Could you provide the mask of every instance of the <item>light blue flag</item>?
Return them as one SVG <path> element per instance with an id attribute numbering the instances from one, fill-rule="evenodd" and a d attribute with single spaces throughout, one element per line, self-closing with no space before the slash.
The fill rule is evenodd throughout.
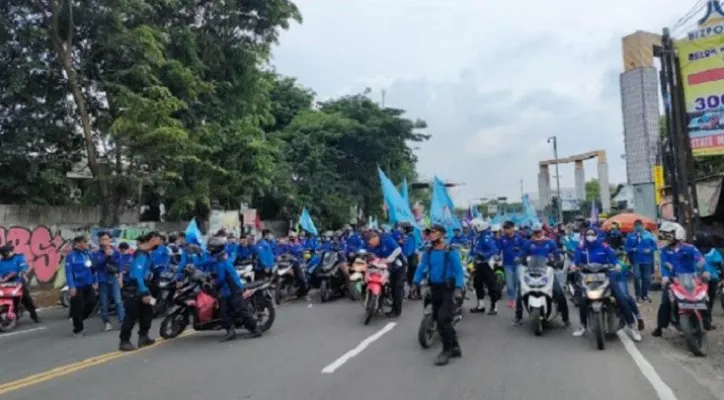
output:
<path id="1" fill-rule="evenodd" d="M 477 206 L 473 207 L 472 208 L 472 215 L 473 219 L 481 218 L 481 214 Z"/>
<path id="2" fill-rule="evenodd" d="M 205 248 L 205 243 L 204 236 L 201 232 L 194 217 L 193 219 L 189 222 L 185 231 L 185 239 L 186 243 L 190 244 L 194 244 Z"/>
<path id="3" fill-rule="evenodd" d="M 304 230 L 314 235 L 318 235 L 318 231 L 314 224 L 314 223 L 308 211 L 305 206 L 303 209 L 298 222 L 300 227 Z"/>
<path id="4" fill-rule="evenodd" d="M 384 200 L 385 204 L 387 205 L 389 218 L 388 219 L 391 224 L 406 222 L 416 225 L 416 221 L 408 203 L 397 190 L 395 186 L 390 179 L 386 176 L 382 170 L 378 167 L 378 173 L 381 183 Z"/>
<path id="5" fill-rule="evenodd" d="M 433 192 L 430 210 L 431 224 L 442 224 L 448 230 L 448 236 L 452 235 L 454 229 L 461 229 L 461 224 L 457 217 L 454 214 L 454 205 L 445 187 L 444 183 L 439 178 L 435 177 L 433 185 Z"/>
<path id="6" fill-rule="evenodd" d="M 403 178 L 403 180 L 401 184 L 400 194 L 404 201 L 408 204 L 409 204 L 408 185 L 406 178 Z"/>

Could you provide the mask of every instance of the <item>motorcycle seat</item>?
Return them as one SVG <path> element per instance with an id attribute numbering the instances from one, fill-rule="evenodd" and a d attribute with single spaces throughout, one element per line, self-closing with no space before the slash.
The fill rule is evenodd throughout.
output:
<path id="1" fill-rule="evenodd" d="M 268 283 L 265 281 L 261 280 L 259 281 L 254 281 L 246 284 L 244 288 L 247 289 L 252 289 L 260 287 Z"/>

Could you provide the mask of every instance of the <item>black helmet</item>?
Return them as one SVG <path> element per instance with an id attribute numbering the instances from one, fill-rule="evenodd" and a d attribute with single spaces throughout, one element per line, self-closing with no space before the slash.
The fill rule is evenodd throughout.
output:
<path id="1" fill-rule="evenodd" d="M 207 244 L 207 248 L 209 252 L 213 255 L 219 254 L 219 253 L 223 252 L 226 244 L 226 239 L 222 236 L 215 236 L 210 238 Z"/>

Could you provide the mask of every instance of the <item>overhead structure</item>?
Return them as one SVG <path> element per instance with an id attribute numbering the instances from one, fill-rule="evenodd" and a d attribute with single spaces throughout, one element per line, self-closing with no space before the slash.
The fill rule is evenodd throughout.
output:
<path id="1" fill-rule="evenodd" d="M 602 211 L 606 213 L 610 212 L 611 206 L 610 192 L 606 152 L 603 149 L 562 158 L 540 161 L 538 178 L 539 186 L 540 207 L 543 209 L 551 204 L 551 187 L 549 166 L 559 164 L 564 164 L 573 163 L 575 170 L 575 189 L 576 197 L 581 200 L 585 200 L 586 195 L 585 190 L 585 173 L 583 165 L 584 161 L 596 158 L 598 161 L 598 169 L 599 191 Z"/>

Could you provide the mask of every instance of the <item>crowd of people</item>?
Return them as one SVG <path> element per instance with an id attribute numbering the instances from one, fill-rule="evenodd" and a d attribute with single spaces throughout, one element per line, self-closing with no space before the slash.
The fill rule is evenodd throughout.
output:
<path id="1" fill-rule="evenodd" d="M 154 232 L 138 237 L 135 249 L 125 242 L 113 247 L 109 232 L 98 233 L 98 247 L 91 249 L 88 238 L 79 236 L 72 240 L 72 250 L 65 260 L 65 274 L 71 297 L 70 310 L 74 336 L 84 336 L 84 321 L 92 314 L 97 300 L 104 329 L 112 330 L 108 309 L 113 302 L 120 325 L 120 350 L 128 351 L 155 343 L 149 334 L 154 312 L 156 281 L 161 274 L 172 272 L 179 286 L 190 269 L 209 273 L 216 290 L 227 333 L 222 340 L 231 340 L 236 337 L 233 320 L 240 317 L 253 336 L 261 336 L 252 315 L 248 315 L 241 292 L 245 284 L 235 271 L 235 265 L 253 262 L 256 279 L 269 278 L 280 256 L 292 258 L 300 297 L 310 289 L 304 267 L 326 251 L 340 254 L 339 269 L 349 278 L 348 266 L 357 252 L 364 250 L 389 264 L 393 306 L 388 316 L 395 317 L 402 312 L 406 286 L 410 299 L 419 298 L 421 284 L 426 284 L 431 292 L 433 312 L 444 348 L 434 361 L 441 366 L 462 354 L 452 322 L 456 309 L 462 302 L 465 274 L 460 248 L 468 249 L 475 266 L 473 283 L 477 300 L 470 313 L 498 314 L 498 301 L 505 295 L 508 308 L 515 309 L 514 324 L 520 324 L 523 312 L 517 272 L 529 257 L 545 257 L 554 265 L 567 269 L 567 282 L 554 282 L 554 296 L 565 326 L 570 325 L 567 297 L 563 287 L 576 287 L 577 271 L 588 263 L 617 265 L 611 276 L 613 293 L 633 340 L 641 340 L 643 322 L 637 302 L 649 301 L 656 252 L 660 252 L 661 273 L 664 290 L 656 327 L 652 334 L 658 337 L 669 322 L 670 304 L 667 288 L 671 278 L 683 273 L 699 273 L 710 282 L 710 309 L 721 274 L 722 257 L 714 247 L 710 236 L 699 234 L 693 244 L 685 243 L 685 232 L 679 224 L 664 222 L 657 231 L 665 244 L 659 248 L 657 238 L 637 220 L 632 233 L 624 234 L 616 223 L 607 231 L 579 217 L 574 223 L 553 227 L 537 224 L 517 226 L 511 221 L 495 225 L 478 218 L 451 232 L 436 223 L 421 234 L 410 223 L 373 229 L 348 225 L 336 232 L 328 231 L 318 236 L 302 230 L 277 239 L 266 229 L 258 239 L 253 235 L 235 236 L 222 230 L 213 235 L 204 246 L 182 233 L 166 236 Z M 25 279 L 27 266 L 22 255 L 14 254 L 11 245 L 0 248 L 0 282 Z M 571 293 L 579 305 L 580 326 L 572 334 L 579 337 L 586 333 L 587 309 L 582 293 Z M 35 321 L 40 322 L 28 290 L 23 296 L 23 304 Z M 495 265 L 503 265 L 506 283 L 501 287 L 496 278 Z M 131 331 L 139 324 L 137 347 L 131 343 Z M 629 273 L 633 273 L 634 295 L 629 294 Z M 709 311 L 705 328 L 713 329 Z"/>

